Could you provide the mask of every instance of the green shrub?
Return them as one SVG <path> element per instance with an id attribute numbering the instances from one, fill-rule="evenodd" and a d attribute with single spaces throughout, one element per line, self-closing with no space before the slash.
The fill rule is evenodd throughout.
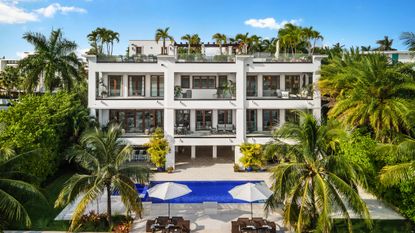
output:
<path id="1" fill-rule="evenodd" d="M 32 156 L 21 164 L 17 169 L 31 174 L 39 178 L 39 182 L 43 182 L 48 176 L 53 174 L 64 157 L 63 151 L 75 140 L 79 134 L 87 125 L 89 118 L 87 109 L 81 104 L 76 94 L 72 94 L 64 92 L 59 92 L 54 94 L 34 95 L 26 95 L 14 103 L 13 106 L 4 111 L 0 111 L 0 143 L 6 143 L 16 150 L 17 154 L 35 150 L 41 151 L 35 155 Z"/>
<path id="2" fill-rule="evenodd" d="M 261 167 L 263 166 L 262 155 L 262 147 L 260 144 L 256 144 L 244 143 L 240 145 L 240 152 L 244 155 L 240 158 L 240 162 L 244 165 L 245 168 L 257 166 L 257 167 Z"/>

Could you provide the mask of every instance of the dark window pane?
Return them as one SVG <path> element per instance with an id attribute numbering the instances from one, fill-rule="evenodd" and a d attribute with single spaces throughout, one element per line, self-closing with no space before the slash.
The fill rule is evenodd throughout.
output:
<path id="1" fill-rule="evenodd" d="M 181 88 L 190 88 L 190 77 L 188 76 L 181 76 Z"/>
<path id="2" fill-rule="evenodd" d="M 121 96 L 122 91 L 122 76 L 108 76 L 109 88 L 109 96 Z"/>

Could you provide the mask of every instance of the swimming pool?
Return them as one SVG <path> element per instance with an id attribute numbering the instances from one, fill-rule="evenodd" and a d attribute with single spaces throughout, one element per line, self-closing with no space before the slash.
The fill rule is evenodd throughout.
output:
<path id="1" fill-rule="evenodd" d="M 144 194 L 142 199 L 144 202 L 161 203 L 200 203 L 207 202 L 230 203 L 247 203 L 247 202 L 240 200 L 233 199 L 232 196 L 227 192 L 236 186 L 244 184 L 249 182 L 254 183 L 260 183 L 264 181 L 259 180 L 254 181 L 175 181 L 175 183 L 183 184 L 188 186 L 192 191 L 192 192 L 184 196 L 169 200 L 164 201 L 159 199 L 154 198 L 150 198 L 147 194 L 147 187 L 142 188 L 140 193 Z M 168 181 L 151 181 L 149 187 L 150 188 L 153 186 Z"/>

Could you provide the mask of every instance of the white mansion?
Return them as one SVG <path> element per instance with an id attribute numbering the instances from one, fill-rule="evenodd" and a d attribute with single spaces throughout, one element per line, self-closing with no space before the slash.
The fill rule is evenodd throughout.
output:
<path id="1" fill-rule="evenodd" d="M 198 147 L 206 147 L 213 158 L 217 158 L 225 150 L 235 154 L 235 163 L 239 163 L 240 154 L 239 145 L 244 142 L 264 144 L 271 140 L 271 130 L 288 121 L 298 121 L 296 114 L 291 111 L 297 109 L 311 112 L 318 118 L 321 113 L 321 102 L 319 93 L 314 86 L 318 79 L 322 56 L 270 54 L 237 55 L 238 51 L 235 45 L 223 45 L 221 53 L 217 44 L 201 44 L 200 54 L 186 54 L 187 45 L 167 43 L 166 55 L 156 55 L 162 52 L 162 42 L 139 40 L 129 41 L 129 56 L 87 56 L 89 69 L 88 92 L 88 100 L 92 115 L 96 116 L 102 125 L 112 121 L 120 122 L 125 130 L 125 140 L 138 147 L 149 141 L 150 134 L 157 127 L 163 128 L 172 149 L 167 156 L 166 167 L 175 166 L 175 156 L 178 151 L 187 150 L 191 159 L 198 159 Z"/>

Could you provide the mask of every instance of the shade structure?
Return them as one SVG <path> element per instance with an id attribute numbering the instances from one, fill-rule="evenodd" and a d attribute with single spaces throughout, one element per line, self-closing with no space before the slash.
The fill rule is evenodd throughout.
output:
<path id="1" fill-rule="evenodd" d="M 234 199 L 237 199 L 249 202 L 251 203 L 251 218 L 253 217 L 252 204 L 252 202 L 256 201 L 265 200 L 269 198 L 272 194 L 272 192 L 266 185 L 259 183 L 254 183 L 248 182 L 248 183 L 241 185 L 236 186 L 232 189 L 228 191 Z"/>
<path id="2" fill-rule="evenodd" d="M 191 190 L 185 185 L 172 182 L 163 182 L 165 183 L 155 185 L 155 186 L 151 188 L 147 191 L 149 196 L 149 197 L 156 198 L 163 200 L 168 200 L 183 196 L 191 192 Z M 170 218 L 170 203 L 168 203 L 168 215 Z"/>

